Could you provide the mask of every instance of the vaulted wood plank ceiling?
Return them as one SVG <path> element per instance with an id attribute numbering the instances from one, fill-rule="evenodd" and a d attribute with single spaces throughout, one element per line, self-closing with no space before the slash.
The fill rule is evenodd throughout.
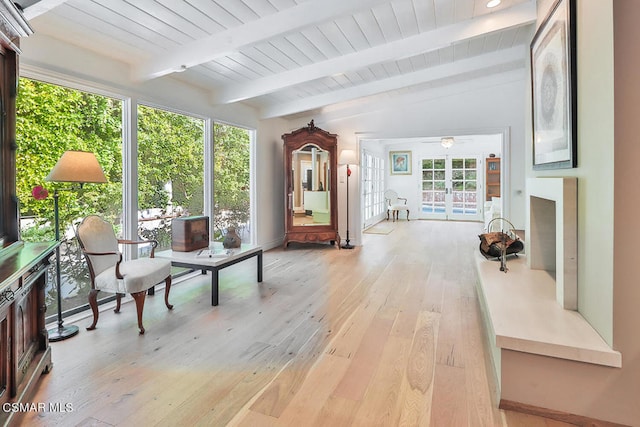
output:
<path id="1" fill-rule="evenodd" d="M 528 46 L 536 19 L 536 0 L 504 0 L 496 8 L 487 8 L 485 0 L 64 0 L 30 0 L 24 14 L 36 31 L 129 64 L 133 81 L 162 78 L 177 78 L 208 91 L 212 104 L 244 102 L 257 108 L 263 118 L 296 116 L 382 94 L 388 97 L 480 79 L 525 66 Z"/>

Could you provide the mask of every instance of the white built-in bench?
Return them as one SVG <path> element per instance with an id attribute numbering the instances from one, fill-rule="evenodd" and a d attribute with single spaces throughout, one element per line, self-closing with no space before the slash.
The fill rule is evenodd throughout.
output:
<path id="1" fill-rule="evenodd" d="M 620 353 L 612 349 L 584 318 L 576 311 L 562 309 L 556 300 L 555 281 L 547 271 L 528 269 L 525 256 L 509 257 L 507 263 L 508 273 L 500 272 L 500 262 L 487 260 L 478 253 L 477 258 L 477 267 L 479 279 L 478 293 L 484 313 L 490 340 L 498 348 L 613 367 L 621 367 L 622 358 Z"/>

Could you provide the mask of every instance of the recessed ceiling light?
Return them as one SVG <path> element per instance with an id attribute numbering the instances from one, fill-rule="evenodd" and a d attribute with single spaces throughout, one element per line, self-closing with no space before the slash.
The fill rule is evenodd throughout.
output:
<path id="1" fill-rule="evenodd" d="M 501 3 L 501 0 L 491 0 L 487 2 L 486 7 L 489 8 L 493 8 L 497 6 Z"/>

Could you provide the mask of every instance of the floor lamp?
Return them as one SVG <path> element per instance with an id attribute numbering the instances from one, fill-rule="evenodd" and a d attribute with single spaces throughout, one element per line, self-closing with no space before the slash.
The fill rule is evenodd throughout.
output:
<path id="1" fill-rule="evenodd" d="M 349 180 L 351 173 L 350 165 L 357 165 L 357 160 L 356 155 L 354 150 L 345 149 L 341 151 L 339 159 L 339 163 L 347 165 L 347 178 L 346 185 L 347 189 L 346 220 L 347 221 L 346 226 L 346 243 L 341 247 L 344 249 L 352 249 L 355 247 L 350 244 L 349 227 Z"/>
<path id="2" fill-rule="evenodd" d="M 46 181 L 57 182 L 65 182 L 78 183 L 81 188 L 84 183 L 106 183 L 107 181 L 103 171 L 93 153 L 81 151 L 65 151 L 54 167 L 46 178 Z M 79 328 L 75 325 L 67 326 L 63 326 L 62 309 L 61 284 L 60 253 L 59 194 L 58 188 L 54 192 L 54 206 L 55 238 L 58 243 L 56 250 L 56 275 L 57 297 L 57 311 L 58 323 L 57 327 L 48 330 L 49 341 L 60 341 L 71 337 L 75 335 L 79 332 Z"/>

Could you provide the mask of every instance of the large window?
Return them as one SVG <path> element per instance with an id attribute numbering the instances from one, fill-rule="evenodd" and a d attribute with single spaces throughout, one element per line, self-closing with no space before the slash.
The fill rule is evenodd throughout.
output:
<path id="1" fill-rule="evenodd" d="M 171 224 L 174 217 L 183 216 L 204 215 L 204 120 L 155 108 L 141 105 L 138 109 L 138 234 L 145 238 L 158 240 L 159 245 L 157 250 L 169 249 L 171 245 Z"/>
<path id="2" fill-rule="evenodd" d="M 52 196 L 55 190 L 59 192 L 61 248 L 61 275 L 63 311 L 85 304 L 90 287 L 89 274 L 74 236 L 73 224 L 86 215 L 92 213 L 98 213 L 119 227 L 122 214 L 122 102 L 116 99 L 41 82 L 22 78 L 18 84 L 16 141 L 18 147 L 16 156 L 17 174 L 17 192 L 20 202 L 20 224 L 22 241 L 54 240 L 54 208 Z M 45 178 L 65 151 L 72 149 L 95 152 L 109 182 L 105 184 L 87 184 L 81 188 L 77 185 L 47 182 Z M 57 292 L 52 267 L 50 275 L 49 287 L 46 291 L 47 315 L 57 313 Z M 43 188 L 47 191 L 32 191 L 37 187 Z"/>
<path id="3" fill-rule="evenodd" d="M 30 79 L 21 78 L 17 103 L 17 190 L 20 201 L 21 239 L 27 241 L 54 240 L 53 192 L 57 189 L 60 203 L 62 312 L 75 311 L 85 308 L 90 284 L 88 269 L 75 238 L 74 225 L 88 214 L 97 214 L 112 222 L 119 237 L 135 238 L 136 231 L 139 236 L 159 240 L 159 250 L 169 248 L 171 243 L 171 221 L 175 216 L 198 215 L 211 215 L 214 238 L 221 239 L 230 226 L 234 226 L 245 241 L 251 241 L 251 159 L 253 132 L 248 130 L 166 110 L 143 105 L 134 105 L 137 116 L 137 145 L 130 145 L 122 129 L 129 129 L 123 100 Z M 81 150 L 95 153 L 109 182 L 105 184 L 86 184 L 81 188 L 77 185 L 47 182 L 46 177 L 66 150 Z M 46 292 L 47 318 L 54 319 L 58 309 L 54 266 L 52 262 L 48 288 Z M 124 210 L 124 189 L 137 189 L 138 204 Z M 136 164 L 137 175 L 125 173 L 122 166 L 132 162 Z M 137 222 L 138 230 L 130 230 L 125 226 Z M 128 152 L 134 153 L 135 159 L 124 159 Z"/>
<path id="4" fill-rule="evenodd" d="M 220 240 L 229 227 L 234 227 L 244 242 L 251 239 L 250 220 L 250 169 L 251 135 L 248 130 L 225 124 L 215 123 L 214 128 L 214 228 L 215 238 Z"/>

